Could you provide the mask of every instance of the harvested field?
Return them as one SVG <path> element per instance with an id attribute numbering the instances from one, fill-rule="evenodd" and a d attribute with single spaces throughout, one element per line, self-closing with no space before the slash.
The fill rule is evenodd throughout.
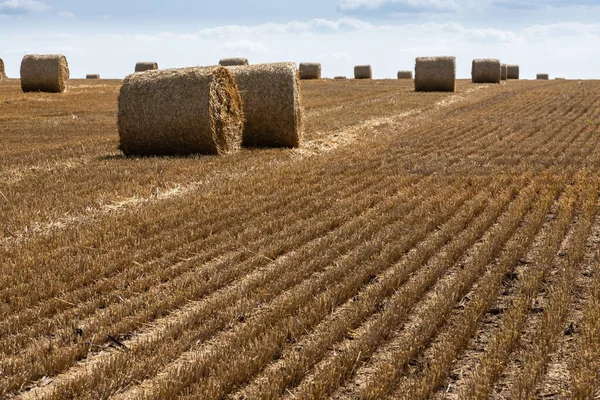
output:
<path id="1" fill-rule="evenodd" d="M 246 149 L 223 156 L 126 158 L 118 150 L 117 103 L 121 80 L 72 80 L 65 94 L 22 93 L 18 79 L 0 84 L 0 222 L 0 399 L 110 399 L 348 399 L 592 398 L 600 395 L 600 207 L 600 148 L 599 81 L 512 81 L 505 85 L 478 85 L 459 79 L 455 92 L 416 93 L 410 80 L 320 80 L 300 82 L 304 114 L 304 142 L 298 149 Z"/>

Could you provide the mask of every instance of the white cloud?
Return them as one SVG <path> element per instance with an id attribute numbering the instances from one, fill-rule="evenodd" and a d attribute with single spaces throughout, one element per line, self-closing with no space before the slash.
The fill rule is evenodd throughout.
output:
<path id="1" fill-rule="evenodd" d="M 546 25 L 535 25 L 523 30 L 524 35 L 531 38 L 569 37 L 578 36 L 596 36 L 600 35 L 600 24 L 584 24 L 576 22 L 565 22 Z"/>
<path id="2" fill-rule="evenodd" d="M 33 0 L 8 0 L 0 3 L 0 14 L 10 14 L 14 15 L 34 13 L 40 12 L 44 12 L 52 9 L 52 7 L 42 2 L 37 1 Z"/>
<path id="3" fill-rule="evenodd" d="M 384 9 L 391 12 L 440 12 L 455 11 L 459 9 L 459 5 L 457 1 L 453 0 L 338 0 L 338 9 L 343 11 L 354 10 L 371 10 Z"/>
<path id="4" fill-rule="evenodd" d="M 241 41 L 230 42 L 222 44 L 216 47 L 218 50 L 222 50 L 234 52 L 243 52 L 260 53 L 264 53 L 268 52 L 268 48 L 264 45 L 260 43 L 255 42 L 248 40 L 239 40 Z"/>
<path id="5" fill-rule="evenodd" d="M 67 18 L 73 18 L 76 16 L 72 13 L 67 11 L 65 11 L 57 13 L 57 16 Z"/>

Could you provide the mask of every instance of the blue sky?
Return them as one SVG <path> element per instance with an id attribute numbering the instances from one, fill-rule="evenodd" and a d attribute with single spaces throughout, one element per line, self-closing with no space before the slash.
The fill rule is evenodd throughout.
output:
<path id="1" fill-rule="evenodd" d="M 8 76 L 18 76 L 20 60 L 26 53 L 61 53 L 67 56 L 73 77 L 81 77 L 88 73 L 99 73 L 104 77 L 122 78 L 132 71 L 136 61 L 156 60 L 162 68 L 215 64 L 221 57 L 246 56 L 253 63 L 279 61 L 320 61 L 326 76 L 351 75 L 353 64 L 373 64 L 374 75 L 379 78 L 394 77 L 397 70 L 413 68 L 415 56 L 454 55 L 457 59 L 459 77 L 469 77 L 471 60 L 475 58 L 499 58 L 508 63 L 519 63 L 524 78 L 533 78 L 537 72 L 549 72 L 552 77 L 585 78 L 600 78 L 600 0 L 305 0 L 301 1 L 261 0 L 200 1 L 182 0 L 161 1 L 120 0 L 91 1 L 63 0 L 0 0 L 0 58 L 5 60 Z"/>

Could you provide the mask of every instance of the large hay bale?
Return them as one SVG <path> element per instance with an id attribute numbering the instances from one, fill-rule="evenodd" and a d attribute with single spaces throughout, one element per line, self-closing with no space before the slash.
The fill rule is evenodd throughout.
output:
<path id="1" fill-rule="evenodd" d="M 397 79 L 413 79 L 413 72 L 411 71 L 398 71 L 397 75 Z"/>
<path id="2" fill-rule="evenodd" d="M 301 109 L 298 84 L 298 71 L 295 63 L 275 63 L 244 66 L 238 66 L 228 67 L 235 79 L 239 89 L 242 100 L 245 119 L 243 139 L 243 145 L 251 147 L 299 147 L 301 140 Z"/>
<path id="3" fill-rule="evenodd" d="M 3 60 L 1 58 L 0 60 L 0 81 L 4 79 L 6 79 L 5 69 L 5 65 Z"/>
<path id="4" fill-rule="evenodd" d="M 431 91 L 454 92 L 456 84 L 456 57 L 420 57 L 416 59 L 415 72 L 415 91 Z"/>
<path id="5" fill-rule="evenodd" d="M 345 76 L 336 76 L 335 75 L 334 80 L 345 80 L 348 78 Z"/>
<path id="6" fill-rule="evenodd" d="M 33 92 L 37 91 L 42 92 L 61 93 L 66 91 L 70 74 L 67 60 L 64 55 L 25 55 L 20 66 L 21 85 L 23 92 Z"/>
<path id="7" fill-rule="evenodd" d="M 142 72 L 154 70 L 158 70 L 158 64 L 155 62 L 137 62 L 135 68 L 135 72 Z"/>
<path id="8" fill-rule="evenodd" d="M 472 63 L 472 83 L 500 83 L 502 70 L 500 60 L 496 59 L 475 59 Z"/>
<path id="9" fill-rule="evenodd" d="M 242 140 L 243 118 L 241 99 L 232 75 L 224 67 L 196 67 L 158 71 L 149 71 L 143 74 L 132 74 L 125 79 L 121 88 L 119 98 L 118 126 L 120 138 L 119 148 L 127 155 L 166 155 L 219 154 L 228 153 L 239 149 Z"/>
<path id="10" fill-rule="evenodd" d="M 507 70 L 508 72 L 507 66 L 506 64 L 502 64 L 501 69 L 502 73 L 501 74 L 501 80 L 507 80 Z"/>
<path id="11" fill-rule="evenodd" d="M 100 79 L 100 75 L 98 74 L 87 74 L 86 77 L 86 79 Z"/>
<path id="12" fill-rule="evenodd" d="M 536 75 L 536 79 L 539 80 L 549 80 L 549 74 L 545 73 L 540 73 Z"/>
<path id="13" fill-rule="evenodd" d="M 224 66 L 242 66 L 249 65 L 248 59 L 246 58 L 224 58 L 226 59 L 222 59 L 219 61 L 219 65 Z"/>
<path id="14" fill-rule="evenodd" d="M 372 79 L 372 69 L 371 65 L 358 65 L 354 67 L 354 78 L 357 79 Z"/>
<path id="15" fill-rule="evenodd" d="M 516 65 L 512 64 L 514 65 L 507 65 L 507 79 L 510 80 L 516 79 L 517 81 L 519 78 L 519 65 Z"/>
<path id="16" fill-rule="evenodd" d="M 304 62 L 299 64 L 299 78 L 303 80 L 314 79 L 321 79 L 321 63 Z"/>

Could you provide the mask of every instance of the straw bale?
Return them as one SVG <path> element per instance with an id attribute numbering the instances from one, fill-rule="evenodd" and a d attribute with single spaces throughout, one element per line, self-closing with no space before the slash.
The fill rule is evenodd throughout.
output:
<path id="1" fill-rule="evenodd" d="M 335 75 L 334 80 L 345 80 L 348 78 L 345 76 L 336 76 Z"/>
<path id="2" fill-rule="evenodd" d="M 517 79 L 518 81 L 519 77 L 519 65 L 512 64 L 514 65 L 507 65 L 507 78 L 508 80 Z"/>
<path id="3" fill-rule="evenodd" d="M 413 72 L 411 71 L 399 71 L 397 74 L 397 78 L 400 79 L 413 79 Z"/>
<path id="4" fill-rule="evenodd" d="M 135 68 L 135 72 L 143 72 L 153 70 L 158 70 L 158 64 L 155 62 L 137 62 Z"/>
<path id="5" fill-rule="evenodd" d="M 475 59 L 472 63 L 472 83 L 500 83 L 502 70 L 500 60 L 496 59 Z"/>
<path id="6" fill-rule="evenodd" d="M 0 57 L 0 81 L 7 78 L 6 75 L 5 70 L 5 66 L 4 62 Z"/>
<path id="7" fill-rule="evenodd" d="M 295 63 L 274 63 L 245 66 L 238 66 L 228 67 L 235 79 L 241 95 L 245 117 L 243 140 L 243 145 L 251 147 L 299 147 L 301 140 L 301 109 L 298 85 L 298 70 Z"/>
<path id="8" fill-rule="evenodd" d="M 304 62 L 299 64 L 299 75 L 300 79 L 304 80 L 311 79 L 321 79 L 321 63 Z"/>
<path id="9" fill-rule="evenodd" d="M 507 66 L 506 64 L 502 64 L 501 69 L 502 67 L 502 71 L 501 80 L 507 80 L 507 70 L 508 72 Z"/>
<path id="10" fill-rule="evenodd" d="M 372 69 L 371 65 L 358 65 L 354 67 L 354 75 L 355 79 L 372 79 Z"/>
<path id="11" fill-rule="evenodd" d="M 219 61 L 219 65 L 224 66 L 242 66 L 249 65 L 248 59 L 246 58 L 224 58 L 226 59 L 222 59 Z"/>
<path id="12" fill-rule="evenodd" d="M 232 152 L 239 149 L 242 140 L 243 118 L 241 99 L 232 75 L 224 67 L 196 67 L 158 71 L 151 71 L 141 74 L 132 74 L 124 80 L 119 97 L 118 127 L 120 138 L 120 149 L 127 155 L 178 155 L 201 154 L 220 154 Z"/>
<path id="13" fill-rule="evenodd" d="M 415 72 L 415 91 L 431 91 L 454 92 L 456 84 L 456 57 L 420 57 L 416 59 Z"/>
<path id="14" fill-rule="evenodd" d="M 86 77 L 86 79 L 100 79 L 100 75 L 98 74 L 87 74 Z"/>
<path id="15" fill-rule="evenodd" d="M 539 73 L 536 75 L 536 79 L 539 80 L 549 80 L 549 74 L 545 73 Z"/>
<path id="16" fill-rule="evenodd" d="M 64 55 L 25 55 L 20 66 L 21 85 L 23 92 L 33 92 L 37 91 L 42 92 L 60 93 L 66 91 L 69 78 L 69 69 L 67 60 Z"/>

